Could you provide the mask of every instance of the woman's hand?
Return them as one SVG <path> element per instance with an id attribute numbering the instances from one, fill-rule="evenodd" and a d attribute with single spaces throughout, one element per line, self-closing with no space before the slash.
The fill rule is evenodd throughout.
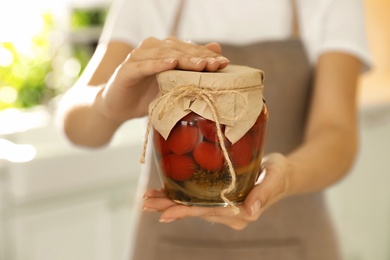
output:
<path id="1" fill-rule="evenodd" d="M 229 62 L 226 58 L 220 55 L 221 47 L 216 43 L 211 43 L 203 46 L 177 40 L 176 38 L 169 38 L 164 40 L 160 40 L 155 38 L 148 38 L 139 45 L 139 47 L 133 49 L 127 57 L 117 69 L 101 93 L 102 113 L 109 118 L 122 122 L 131 118 L 143 116 L 147 114 L 149 104 L 156 96 L 158 92 L 158 88 L 155 76 L 158 73 L 172 69 L 176 69 L 198 71 L 215 71 L 223 68 L 227 66 Z"/>
<path id="2" fill-rule="evenodd" d="M 159 211 L 163 213 L 160 218 L 160 222 L 165 223 L 169 223 L 181 219 L 189 217 L 199 217 L 213 223 L 220 223 L 237 230 L 242 230 L 252 222 L 256 221 L 266 209 L 287 195 L 288 187 L 289 164 L 287 158 L 280 154 L 275 153 L 264 157 L 263 164 L 262 180 L 258 182 L 248 195 L 244 203 L 237 205 L 240 211 L 236 216 L 231 209 L 227 207 L 201 207 L 180 205 L 168 199 L 164 190 L 150 190 L 145 193 L 144 198 L 143 210 L 149 212 Z"/>
<path id="3" fill-rule="evenodd" d="M 92 147 L 102 147 L 109 142 L 120 125 L 129 119 L 146 116 L 148 112 L 148 106 L 158 93 L 158 87 L 155 75 L 166 70 L 176 69 L 198 71 L 214 71 L 224 68 L 229 64 L 229 60 L 221 56 L 221 48 L 219 44 L 213 43 L 202 45 L 198 45 L 180 41 L 175 38 L 169 38 L 161 41 L 155 38 L 148 38 L 135 48 L 123 42 L 111 42 L 107 44 L 101 43 L 97 48 L 91 60 L 78 81 L 63 97 L 57 113 L 58 122 L 64 133 L 72 143 L 83 146 Z"/>

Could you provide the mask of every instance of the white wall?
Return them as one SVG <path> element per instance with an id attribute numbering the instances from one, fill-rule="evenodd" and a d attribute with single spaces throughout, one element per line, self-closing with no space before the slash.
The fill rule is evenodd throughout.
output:
<path id="1" fill-rule="evenodd" d="M 362 110 L 360 115 L 361 133 L 361 149 L 355 166 L 348 177 L 328 191 L 329 202 L 336 221 L 340 236 L 343 250 L 346 260 L 386 260 L 390 259 L 390 103 L 381 107 L 374 107 Z"/>

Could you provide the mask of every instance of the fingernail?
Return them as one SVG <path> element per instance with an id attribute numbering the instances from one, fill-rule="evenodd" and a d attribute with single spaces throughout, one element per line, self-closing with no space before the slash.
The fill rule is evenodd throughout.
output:
<path id="1" fill-rule="evenodd" d="M 159 219 L 159 222 L 162 223 L 170 223 L 175 221 L 177 219 L 167 219 L 161 218 L 163 219 Z"/>
<path id="2" fill-rule="evenodd" d="M 170 64 L 174 62 L 175 60 L 176 62 L 176 58 L 168 58 L 164 59 L 164 62 Z"/>
<path id="3" fill-rule="evenodd" d="M 261 206 L 261 205 L 260 201 L 257 200 L 251 207 L 251 212 L 252 210 L 251 214 L 252 216 L 256 214 L 259 210 Z"/>
<path id="4" fill-rule="evenodd" d="M 152 209 L 147 207 L 143 207 L 142 210 L 142 211 L 147 212 L 156 212 L 157 210 L 156 209 Z"/>
<path id="5" fill-rule="evenodd" d="M 225 57 L 221 56 L 219 56 L 215 59 L 222 63 L 227 63 L 231 61 Z"/>
<path id="6" fill-rule="evenodd" d="M 206 59 L 207 63 L 210 63 L 211 64 L 217 61 L 217 60 L 211 57 L 210 57 Z"/>
<path id="7" fill-rule="evenodd" d="M 196 65 L 200 64 L 203 60 L 204 62 L 204 59 L 196 57 L 192 57 L 190 60 L 190 62 Z"/>

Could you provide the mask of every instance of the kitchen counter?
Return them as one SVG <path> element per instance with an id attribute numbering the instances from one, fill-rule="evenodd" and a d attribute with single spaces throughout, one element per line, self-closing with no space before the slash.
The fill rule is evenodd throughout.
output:
<path id="1" fill-rule="evenodd" d="M 51 119 L 50 113 L 44 109 L 38 108 L 26 113 L 12 112 L 10 123 L 0 125 L 0 144 L 9 150 L 1 153 L 2 147 L 0 147 L 0 156 L 10 160 L 0 159 L 0 260 L 47 260 L 51 259 L 62 260 L 76 259 L 95 260 L 123 260 L 130 237 L 132 221 L 132 212 L 136 188 L 141 165 L 139 161 L 146 124 L 145 118 L 134 120 L 123 125 L 114 137 L 111 144 L 102 149 L 81 149 L 73 146 L 60 136 Z M 30 129 L 25 128 L 24 122 L 30 122 Z M 6 134 L 7 129 L 15 132 Z"/>

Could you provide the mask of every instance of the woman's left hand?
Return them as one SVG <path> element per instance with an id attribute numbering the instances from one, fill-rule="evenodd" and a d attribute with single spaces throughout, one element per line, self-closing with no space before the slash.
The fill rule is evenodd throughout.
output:
<path id="1" fill-rule="evenodd" d="M 240 211 L 237 215 L 228 207 L 205 207 L 189 206 L 178 204 L 169 199 L 163 189 L 157 190 L 150 190 L 145 193 L 144 198 L 143 210 L 147 212 L 153 212 L 157 211 L 162 212 L 159 222 L 168 223 L 181 219 L 189 217 L 198 217 L 213 223 L 218 223 L 226 225 L 236 230 L 241 230 L 247 227 L 252 222 L 256 221 L 266 209 L 287 195 L 288 187 L 288 176 L 289 168 L 288 159 L 284 156 L 277 153 L 267 155 L 263 160 L 263 171 L 261 176 L 265 174 L 260 182 L 251 190 L 243 204 L 237 205 Z"/>

